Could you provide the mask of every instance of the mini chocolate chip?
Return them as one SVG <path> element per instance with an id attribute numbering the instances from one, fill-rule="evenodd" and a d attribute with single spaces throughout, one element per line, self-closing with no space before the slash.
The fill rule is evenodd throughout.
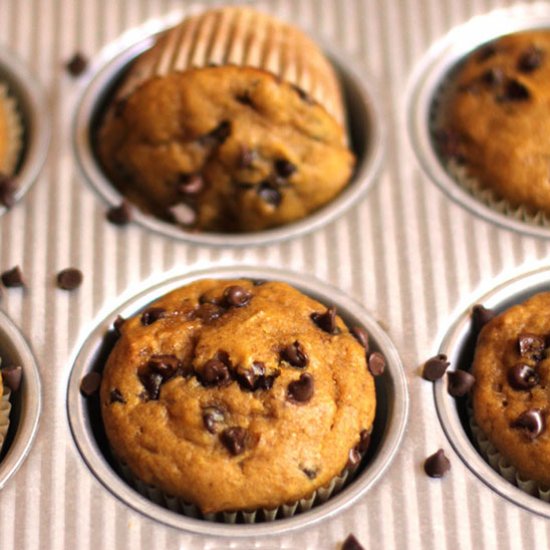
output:
<path id="1" fill-rule="evenodd" d="M 205 408 L 202 415 L 203 423 L 206 428 L 209 432 L 213 434 L 217 433 L 218 429 L 218 424 L 223 422 L 225 418 L 222 410 L 214 406 Z"/>
<path id="2" fill-rule="evenodd" d="M 222 443 L 233 456 L 238 455 L 244 452 L 245 448 L 246 439 L 247 433 L 245 429 L 241 427 L 232 427 L 226 429 L 222 431 L 219 437 Z"/>
<path id="3" fill-rule="evenodd" d="M 504 81 L 505 76 L 503 70 L 500 68 L 495 67 L 487 70 L 481 76 L 481 80 L 486 84 L 490 86 L 496 86 L 501 85 Z"/>
<path id="4" fill-rule="evenodd" d="M 361 462 L 362 456 L 358 450 L 358 449 L 354 447 L 354 448 L 350 449 L 348 456 L 347 466 L 348 468 L 352 468 L 356 466 Z"/>
<path id="5" fill-rule="evenodd" d="M 0 204 L 9 209 L 15 204 L 15 194 L 17 190 L 17 185 L 14 178 L 1 173 L 0 174 Z"/>
<path id="6" fill-rule="evenodd" d="M 523 363 L 519 363 L 508 370 L 508 381 L 511 387 L 517 390 L 527 390 L 532 388 L 538 384 L 540 380 L 539 376 L 535 370 L 529 365 Z"/>
<path id="7" fill-rule="evenodd" d="M 426 380 L 433 382 L 443 377 L 447 369 L 450 364 L 447 360 L 447 356 L 444 354 L 438 354 L 425 362 L 422 374 L 422 377 Z"/>
<path id="8" fill-rule="evenodd" d="M 165 381 L 178 373 L 183 374 L 183 364 L 175 355 L 165 354 L 161 354 L 157 355 L 152 355 L 147 364 L 147 369 L 161 375 L 163 381 Z"/>
<path id="9" fill-rule="evenodd" d="M 278 189 L 274 187 L 272 183 L 266 180 L 261 182 L 257 189 L 257 194 L 263 201 L 276 207 L 280 205 L 282 201 L 282 194 Z"/>
<path id="10" fill-rule="evenodd" d="M 245 92 L 235 96 L 236 101 L 241 104 L 244 105 L 249 106 L 253 106 L 253 103 L 251 99 L 249 93 Z"/>
<path id="11" fill-rule="evenodd" d="M 510 79 L 505 86 L 504 93 L 503 95 L 497 97 L 497 100 L 504 102 L 508 102 L 525 101 L 529 99 L 530 95 L 529 91 L 523 84 L 516 80 Z"/>
<path id="12" fill-rule="evenodd" d="M 311 314 L 311 318 L 314 323 L 321 329 L 326 332 L 330 334 L 337 334 L 341 331 L 337 326 L 336 321 L 336 309 L 333 305 L 332 307 L 328 308 L 325 313 L 319 313 L 315 312 Z"/>
<path id="13" fill-rule="evenodd" d="M 250 369 L 242 370 L 238 372 L 238 381 L 240 386 L 244 389 L 248 390 L 253 391 L 258 388 L 258 383 L 260 379 L 265 377 L 265 365 L 263 362 L 255 361 Z"/>
<path id="14" fill-rule="evenodd" d="M 514 421 L 511 423 L 511 427 L 521 429 L 528 439 L 535 439 L 545 430 L 545 420 L 540 409 L 532 409 L 524 412 Z"/>
<path id="15" fill-rule="evenodd" d="M 517 66 L 518 70 L 525 73 L 529 73 L 539 68 L 542 63 L 544 52 L 540 49 L 532 45 L 524 52 L 524 53 L 520 55 Z"/>
<path id="16" fill-rule="evenodd" d="M 77 51 L 73 56 L 66 64 L 66 68 L 70 75 L 76 77 L 82 74 L 86 69 L 88 65 L 88 60 L 84 55 Z"/>
<path id="17" fill-rule="evenodd" d="M 1 370 L 2 379 L 5 384 L 9 387 L 12 392 L 16 392 L 19 388 L 21 383 L 22 375 L 22 366 L 9 366 Z"/>
<path id="18" fill-rule="evenodd" d="M 360 434 L 360 440 L 356 447 L 360 453 L 364 454 L 368 449 L 370 445 L 371 437 L 371 433 L 367 430 L 362 430 Z"/>
<path id="19" fill-rule="evenodd" d="M 359 326 L 355 326 L 351 329 L 351 333 L 356 339 L 363 347 L 365 349 L 365 353 L 368 353 L 369 349 L 369 336 L 367 331 L 363 328 Z"/>
<path id="20" fill-rule="evenodd" d="M 60 289 L 67 290 L 73 290 L 77 288 L 81 285 L 83 280 L 83 276 L 82 272 L 78 269 L 74 268 L 67 268 L 57 273 L 57 284 Z"/>
<path id="21" fill-rule="evenodd" d="M 116 333 L 120 336 L 121 334 L 121 329 L 124 324 L 126 321 L 126 319 L 120 315 L 119 316 L 118 314 L 113 323 L 113 327 Z"/>
<path id="22" fill-rule="evenodd" d="M 289 363 L 292 367 L 303 368 L 307 366 L 309 359 L 306 353 L 301 344 L 297 341 L 293 342 L 295 343 L 289 345 L 283 349 L 280 353 L 281 359 Z"/>
<path id="23" fill-rule="evenodd" d="M 140 375 L 139 378 L 145 389 L 149 400 L 158 400 L 160 393 L 160 388 L 163 381 L 163 376 L 156 372 L 147 372 L 147 373 Z"/>
<path id="24" fill-rule="evenodd" d="M 236 307 L 242 307 L 248 304 L 252 297 L 252 293 L 241 286 L 234 285 L 225 289 L 224 294 L 223 294 L 225 303 L 229 306 Z"/>
<path id="25" fill-rule="evenodd" d="M 242 146 L 241 149 L 240 154 L 238 158 L 238 167 L 241 169 L 245 169 L 250 167 L 254 162 L 258 156 L 256 151 L 245 146 Z"/>
<path id="26" fill-rule="evenodd" d="M 231 377 L 228 366 L 219 359 L 215 358 L 209 360 L 204 364 L 200 375 L 201 381 L 205 386 L 223 386 L 228 385 L 231 381 Z"/>
<path id="27" fill-rule="evenodd" d="M 376 377 L 381 375 L 384 373 L 386 364 L 384 356 L 378 352 L 374 352 L 369 355 L 367 363 L 368 363 L 368 368 L 372 375 Z"/>
<path id="28" fill-rule="evenodd" d="M 6 271 L 1 274 L 1 279 L 5 287 L 11 288 L 12 287 L 21 287 L 25 286 L 25 281 L 21 270 L 19 266 L 16 266 L 11 269 Z"/>
<path id="29" fill-rule="evenodd" d="M 477 333 L 490 321 L 497 315 L 493 310 L 485 308 L 482 304 L 475 304 L 472 309 L 472 313 L 473 327 L 475 332 Z"/>
<path id="30" fill-rule="evenodd" d="M 141 318 L 141 322 L 143 326 L 147 326 L 152 324 L 161 318 L 165 317 L 166 310 L 162 308 L 157 307 L 153 307 L 146 310 L 142 313 Z"/>
<path id="31" fill-rule="evenodd" d="M 126 201 L 122 201 L 120 205 L 109 208 L 106 214 L 106 217 L 109 222 L 115 225 L 122 226 L 127 224 L 131 221 L 133 216 L 132 209 L 131 205 Z"/>
<path id="32" fill-rule="evenodd" d="M 203 190 L 204 186 L 204 182 L 200 174 L 189 174 L 181 173 L 178 178 L 177 189 L 178 193 L 185 195 L 195 195 L 199 193 Z"/>
<path id="33" fill-rule="evenodd" d="M 288 399 L 292 402 L 299 404 L 308 402 L 312 397 L 314 393 L 314 380 L 312 375 L 308 373 L 303 373 L 298 380 L 295 380 L 289 383 L 287 393 Z"/>
<path id="34" fill-rule="evenodd" d="M 96 372 L 90 372 L 82 378 L 80 386 L 80 391 L 85 397 L 89 397 L 95 394 L 99 390 L 101 382 L 102 377 L 100 373 Z"/>
<path id="35" fill-rule="evenodd" d="M 518 344 L 519 354 L 524 357 L 537 361 L 542 358 L 545 347 L 545 339 L 536 335 L 528 333 L 521 333 L 518 338 Z"/>
<path id="36" fill-rule="evenodd" d="M 200 305 L 192 312 L 191 317 L 193 319 L 199 319 L 205 323 L 210 323 L 222 316 L 226 312 L 223 308 L 213 303 L 204 303 Z"/>
<path id="37" fill-rule="evenodd" d="M 304 467 L 301 468 L 301 469 L 306 476 L 311 480 L 315 479 L 317 476 L 317 472 L 316 470 Z"/>
<path id="38" fill-rule="evenodd" d="M 275 161 L 275 168 L 277 175 L 284 179 L 288 179 L 296 172 L 297 168 L 294 164 L 289 161 L 285 159 L 279 159 Z"/>
<path id="39" fill-rule="evenodd" d="M 228 121 L 222 121 L 219 125 L 210 132 L 204 136 L 199 139 L 205 145 L 209 146 L 209 145 L 213 146 L 220 145 L 224 143 L 231 133 L 231 123 Z"/>
<path id="40" fill-rule="evenodd" d="M 425 472 L 429 477 L 436 478 L 440 478 L 444 476 L 446 472 L 450 470 L 451 465 L 449 459 L 445 455 L 443 449 L 439 449 L 436 453 L 430 456 L 425 460 L 424 464 L 424 468 Z"/>
<path id="41" fill-rule="evenodd" d="M 197 218 L 197 214 L 195 210 L 191 205 L 183 203 L 179 203 L 171 206 L 167 209 L 167 214 L 170 219 L 175 223 L 186 227 L 191 226 L 196 222 Z"/>
<path id="42" fill-rule="evenodd" d="M 448 385 L 448 393 L 454 397 L 461 397 L 466 395 L 472 388 L 475 382 L 474 376 L 468 372 L 460 369 L 447 373 Z"/>
<path id="43" fill-rule="evenodd" d="M 124 398 L 119 390 L 115 388 L 111 390 L 110 395 L 110 404 L 118 402 L 124 404 L 125 402 Z"/>
<path id="44" fill-rule="evenodd" d="M 478 52 L 477 57 L 478 62 L 483 62 L 494 56 L 497 52 L 497 49 L 495 45 L 491 43 L 489 43 L 481 48 Z"/>
<path id="45" fill-rule="evenodd" d="M 363 546 L 361 545 L 353 534 L 350 534 L 345 540 L 342 545 L 341 550 L 365 550 Z"/>

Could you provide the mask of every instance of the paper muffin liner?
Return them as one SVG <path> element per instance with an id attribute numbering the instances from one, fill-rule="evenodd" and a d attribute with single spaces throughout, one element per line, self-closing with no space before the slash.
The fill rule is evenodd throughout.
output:
<path id="1" fill-rule="evenodd" d="M 10 422 L 9 414 L 10 416 L 11 407 L 10 398 L 11 392 L 8 388 L 4 386 L 2 396 L 0 400 L 0 451 L 1 451 L 9 428 Z"/>
<path id="2" fill-rule="evenodd" d="M 298 87 L 320 104 L 345 128 L 344 107 L 338 79 L 331 65 L 317 45 L 300 30 L 268 15 L 247 7 L 224 7 L 186 18 L 183 22 L 163 33 L 152 48 L 143 54 L 135 61 L 117 95 L 119 99 L 126 97 L 143 82 L 154 76 L 163 76 L 172 72 L 181 72 L 187 69 L 229 64 L 259 68 L 274 74 L 282 80 Z"/>
<path id="3" fill-rule="evenodd" d="M 4 158 L 0 158 L 0 173 L 8 175 L 12 175 L 16 169 L 23 144 L 23 127 L 21 118 L 15 98 L 10 94 L 6 84 L 0 82 L 0 109 L 4 111 L 5 115 L 7 135 L 7 147 Z"/>
<path id="4" fill-rule="evenodd" d="M 550 487 L 544 485 L 533 480 L 523 478 L 512 464 L 494 446 L 480 428 L 475 420 L 472 406 L 470 402 L 467 407 L 467 411 L 470 428 L 479 452 L 492 468 L 508 481 L 530 495 L 537 497 L 547 502 L 550 502 Z"/>

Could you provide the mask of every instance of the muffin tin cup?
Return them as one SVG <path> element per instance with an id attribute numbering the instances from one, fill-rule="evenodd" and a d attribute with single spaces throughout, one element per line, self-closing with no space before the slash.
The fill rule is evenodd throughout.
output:
<path id="1" fill-rule="evenodd" d="M 257 232 L 239 233 L 187 232 L 179 227 L 134 209 L 134 219 L 136 223 L 147 229 L 171 238 L 198 245 L 225 247 L 266 245 L 285 240 L 310 232 L 333 221 L 354 205 L 373 185 L 381 167 L 386 134 L 379 95 L 373 80 L 361 64 L 352 62 L 349 54 L 341 53 L 317 40 L 338 75 L 347 112 L 348 140 L 357 160 L 355 171 L 350 181 L 340 194 L 325 206 L 301 220 L 275 228 Z M 76 155 L 83 177 L 109 206 L 118 206 L 124 198 L 104 174 L 95 153 L 93 136 L 108 102 L 132 61 L 154 45 L 156 36 L 180 20 L 182 16 L 165 18 L 153 21 L 122 36 L 115 43 L 108 46 L 100 57 L 106 61 L 96 72 L 78 102 L 73 128 L 73 141 Z"/>
<path id="2" fill-rule="evenodd" d="M 68 417 L 75 443 L 89 469 L 114 496 L 139 512 L 167 525 L 199 534 L 218 536 L 260 536 L 280 534 L 324 521 L 335 515 L 366 495 L 368 491 L 383 475 L 396 453 L 403 436 L 408 414 L 408 396 L 405 376 L 400 359 L 392 343 L 376 322 L 362 307 L 338 290 L 319 281 L 283 270 L 246 267 L 225 267 L 176 276 L 145 290 L 102 317 L 76 354 L 67 389 Z M 98 399 L 83 398 L 79 390 L 81 380 L 88 372 L 101 370 L 114 342 L 110 328 L 116 315 L 131 316 L 159 297 L 177 288 L 203 278 L 233 279 L 240 278 L 275 280 L 285 282 L 322 303 L 335 305 L 340 315 L 348 325 L 362 325 L 369 332 L 372 349 L 380 351 L 386 358 L 387 368 L 383 375 L 376 378 L 377 410 L 371 446 L 353 481 L 335 495 L 320 494 L 326 502 L 314 505 L 311 510 L 298 513 L 294 516 L 261 523 L 233 525 L 189 517 L 166 508 L 154 502 L 159 500 L 158 492 L 151 494 L 149 487 L 141 488 L 148 498 L 132 488 L 117 472 L 117 465 L 110 453 L 108 444 L 102 429 Z"/>
<path id="3" fill-rule="evenodd" d="M 48 111 L 44 93 L 36 78 L 18 58 L 9 50 L 0 46 L 0 83 L 5 83 L 10 94 L 14 99 L 20 119 L 22 145 L 14 176 L 17 184 L 17 190 L 15 194 L 15 201 L 21 200 L 39 174 L 47 155 L 51 132 L 50 123 L 47 116 Z M 0 215 L 6 212 L 6 208 L 0 204 Z"/>
<path id="4" fill-rule="evenodd" d="M 41 410 L 41 384 L 37 365 L 31 350 L 24 338 L 14 324 L 4 313 L 0 310 L 0 352 L 3 366 L 20 365 L 24 369 L 20 389 L 12 394 L 9 403 L 11 410 L 9 414 L 9 426 L 0 455 L 0 488 L 1 490 L 21 465 L 29 452 L 37 432 Z M 0 414 L 7 409 L 4 400 L 0 408 Z M 0 427 L 3 422 L 0 418 Z M 5 392 L 2 400 L 6 398 Z"/>
<path id="5" fill-rule="evenodd" d="M 437 125 L 437 103 L 444 100 L 446 79 L 466 56 L 485 43 L 511 33 L 550 27 L 550 4 L 541 2 L 532 4 L 520 4 L 509 8 L 501 9 L 474 18 L 468 22 L 453 29 L 444 37 L 433 45 L 417 67 L 411 79 L 408 93 L 407 124 L 412 145 L 423 170 L 430 178 L 448 197 L 477 216 L 502 227 L 533 236 L 550 238 L 550 219 L 542 213 L 530 214 L 525 207 L 514 207 L 504 200 L 499 198 L 489 189 L 483 186 L 474 178 L 468 176 L 465 168 L 455 162 L 442 159 L 436 150 L 433 135 Z"/>
<path id="6" fill-rule="evenodd" d="M 498 453 L 489 446 L 477 427 L 471 428 L 471 416 L 466 398 L 456 399 L 449 395 L 447 389 L 447 378 L 434 384 L 434 397 L 438 415 L 443 428 L 452 446 L 467 466 L 479 479 L 496 492 L 510 501 L 530 511 L 550 519 L 550 507 L 544 494 L 533 496 L 537 491 L 532 482 L 517 477 L 515 471 Z M 446 355 L 451 364 L 451 368 L 469 370 L 473 359 L 476 336 L 472 328 L 471 312 L 473 305 L 480 304 L 499 313 L 539 292 L 550 291 L 550 270 L 547 266 L 534 271 L 525 273 L 503 283 L 467 305 L 443 338 L 438 352 Z"/>

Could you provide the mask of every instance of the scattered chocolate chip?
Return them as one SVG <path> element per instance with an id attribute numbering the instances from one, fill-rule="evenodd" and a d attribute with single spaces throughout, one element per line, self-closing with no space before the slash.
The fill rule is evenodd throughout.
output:
<path id="1" fill-rule="evenodd" d="M 497 98 L 498 101 L 505 102 L 514 102 L 525 101 L 530 98 L 530 94 L 527 88 L 523 84 L 518 81 L 514 79 L 511 79 L 506 83 L 503 95 L 499 95 Z"/>
<path id="2" fill-rule="evenodd" d="M 88 65 L 88 60 L 84 55 L 77 51 L 73 56 L 66 64 L 66 68 L 70 75 L 76 77 L 81 75 L 86 69 Z"/>
<path id="3" fill-rule="evenodd" d="M 535 370 L 529 365 L 523 363 L 519 363 L 508 370 L 508 381 L 511 387 L 517 390 L 527 390 L 532 388 L 538 384 L 540 380 L 539 376 Z"/>
<path id="4" fill-rule="evenodd" d="M 482 304 L 475 304 L 472 309 L 472 314 L 473 326 L 475 333 L 479 333 L 483 326 L 493 319 L 497 315 L 493 310 L 485 308 Z"/>
<path id="5" fill-rule="evenodd" d="M 97 372 L 90 372 L 82 378 L 80 386 L 80 391 L 85 397 L 89 397 L 97 393 L 100 387 L 101 381 L 101 374 Z"/>
<path id="6" fill-rule="evenodd" d="M 298 403 L 306 403 L 311 399 L 314 393 L 314 380 L 312 375 L 308 373 L 303 373 L 298 380 L 293 381 L 289 383 L 287 393 L 288 398 L 291 402 Z"/>
<path id="7" fill-rule="evenodd" d="M 480 78 L 481 78 L 482 82 L 490 86 L 497 86 L 501 85 L 504 81 L 505 77 L 503 70 L 500 68 L 495 67 L 489 69 L 482 74 Z"/>
<path id="8" fill-rule="evenodd" d="M 537 361 L 542 358 L 545 347 L 545 339 L 530 333 L 524 333 L 519 335 L 518 340 L 518 344 L 519 354 L 523 357 Z"/>
<path id="9" fill-rule="evenodd" d="M 17 185 L 14 178 L 1 173 L 0 174 L 0 204 L 9 209 L 15 204 L 15 194 L 17 190 Z"/>
<path id="10" fill-rule="evenodd" d="M 150 371 L 160 375 L 164 381 L 178 374 L 183 374 L 183 363 L 174 355 L 166 354 L 152 355 L 147 364 L 147 369 Z"/>
<path id="11" fill-rule="evenodd" d="M 477 58 L 478 62 L 483 62 L 494 56 L 497 52 L 497 49 L 495 45 L 491 43 L 489 43 L 480 49 L 477 55 Z"/>
<path id="12" fill-rule="evenodd" d="M 297 341 L 281 350 L 280 355 L 281 359 L 287 362 L 292 366 L 298 368 L 303 368 L 307 366 L 309 359 L 306 353 L 301 344 Z"/>
<path id="13" fill-rule="evenodd" d="M 535 439 L 545 430 L 545 421 L 540 409 L 532 409 L 524 412 L 514 421 L 511 423 L 511 427 L 521 429 L 528 439 Z"/>
<path id="14" fill-rule="evenodd" d="M 209 432 L 213 434 L 217 433 L 218 429 L 218 424 L 222 423 L 225 419 L 223 411 L 217 407 L 211 406 L 204 409 L 202 417 L 204 425 Z"/>
<path id="15" fill-rule="evenodd" d="M 219 359 L 215 358 L 209 360 L 204 364 L 200 375 L 201 381 L 205 386 L 223 386 L 228 385 L 231 381 L 231 377 L 228 366 Z"/>
<path id="16" fill-rule="evenodd" d="M 368 353 L 369 349 L 369 336 L 367 331 L 363 327 L 355 326 L 351 329 L 351 333 L 356 339 L 363 347 L 365 349 L 365 353 Z"/>
<path id="17" fill-rule="evenodd" d="M 229 136 L 231 132 L 231 123 L 228 121 L 222 121 L 217 127 L 207 134 L 199 139 L 203 144 L 208 146 L 209 145 L 214 146 L 223 144 Z"/>
<path id="18" fill-rule="evenodd" d="M 117 315 L 113 323 L 113 327 L 117 334 L 120 336 L 121 332 L 121 329 L 126 320 L 126 319 L 121 316 L 122 315 Z"/>
<path id="19" fill-rule="evenodd" d="M 192 318 L 195 318 L 199 319 L 205 323 L 210 323 L 222 316 L 226 311 L 220 306 L 213 303 L 203 303 L 196 308 L 192 313 Z"/>
<path id="20" fill-rule="evenodd" d="M 225 289 L 224 294 L 223 294 L 225 303 L 229 306 L 236 307 L 242 307 L 248 304 L 252 297 L 251 292 L 240 286 L 234 285 Z"/>
<path id="21" fill-rule="evenodd" d="M 529 73 L 539 68 L 542 63 L 544 52 L 540 49 L 532 45 L 519 57 L 517 66 L 518 70 L 525 73 Z"/>
<path id="22" fill-rule="evenodd" d="M 197 214 L 195 210 L 191 205 L 183 203 L 178 203 L 168 208 L 167 213 L 172 222 L 186 227 L 191 226 L 196 222 L 197 218 Z"/>
<path id="23" fill-rule="evenodd" d="M 468 372 L 460 369 L 447 373 L 448 385 L 448 393 L 454 397 L 461 397 L 466 395 L 472 388 L 475 382 L 474 376 Z"/>
<path id="24" fill-rule="evenodd" d="M 162 384 L 163 380 L 163 376 L 156 372 L 147 372 L 138 376 L 145 389 L 148 400 L 158 400 L 160 393 L 160 388 Z"/>
<path id="25" fill-rule="evenodd" d="M 311 480 L 315 479 L 317 476 L 317 471 L 313 469 L 304 467 L 301 467 L 301 469 L 306 476 Z"/>
<path id="26" fill-rule="evenodd" d="M 9 366 L 1 370 L 2 379 L 5 384 L 9 387 L 12 392 L 16 392 L 19 388 L 21 383 L 22 375 L 22 366 Z"/>
<path id="27" fill-rule="evenodd" d="M 454 159 L 458 162 L 464 162 L 465 158 L 463 153 L 462 138 L 458 132 L 452 130 L 440 129 L 434 133 L 434 137 L 439 152 L 442 157 L 448 159 Z"/>
<path id="28" fill-rule="evenodd" d="M 353 534 L 350 534 L 345 540 L 342 545 L 342 546 L 341 550 L 365 550 L 363 546 L 361 545 Z"/>
<path id="29" fill-rule="evenodd" d="M 336 320 L 336 309 L 333 305 L 332 307 L 328 308 L 325 313 L 319 313 L 315 312 L 311 314 L 311 318 L 314 323 L 321 329 L 326 332 L 330 334 L 336 334 L 340 333 L 340 329 L 337 327 Z"/>
<path id="30" fill-rule="evenodd" d="M 264 363 L 258 361 L 254 361 L 250 369 L 242 370 L 238 371 L 238 381 L 240 386 L 244 389 L 248 390 L 253 391 L 258 388 L 259 380 L 265 377 L 265 373 L 266 371 Z"/>
<path id="31" fill-rule="evenodd" d="M 226 429 L 222 431 L 219 437 L 221 442 L 228 450 L 233 456 L 238 455 L 244 452 L 245 448 L 246 439 L 247 433 L 245 429 L 241 427 L 232 427 Z"/>
<path id="32" fill-rule="evenodd" d="M 367 451 L 370 445 L 371 437 L 371 433 L 367 430 L 362 430 L 360 434 L 360 440 L 356 447 L 359 452 L 363 454 Z"/>
<path id="33" fill-rule="evenodd" d="M 367 363 L 368 363 L 368 368 L 372 375 L 376 377 L 381 375 L 384 373 L 386 364 L 384 356 L 378 352 L 374 352 L 369 355 Z"/>
<path id="34" fill-rule="evenodd" d="M 282 194 L 272 183 L 267 180 L 260 183 L 257 189 L 257 193 L 260 198 L 265 202 L 276 207 L 280 205 L 282 201 Z"/>
<path id="35" fill-rule="evenodd" d="M 249 106 L 253 106 L 253 103 L 251 99 L 249 93 L 245 92 L 235 96 L 236 101 L 241 104 L 244 105 Z"/>
<path id="36" fill-rule="evenodd" d="M 185 195 L 194 195 L 199 194 L 203 190 L 204 186 L 204 182 L 200 174 L 187 174 L 183 173 L 178 176 L 177 189 L 178 193 Z"/>
<path id="37" fill-rule="evenodd" d="M 348 456 L 347 467 L 349 468 L 353 468 L 355 467 L 361 462 L 362 456 L 361 454 L 356 447 L 353 448 L 349 450 Z"/>
<path id="38" fill-rule="evenodd" d="M 284 179 L 288 179 L 296 172 L 297 168 L 294 164 L 289 161 L 285 159 L 280 159 L 275 161 L 275 168 L 277 175 Z"/>
<path id="39" fill-rule="evenodd" d="M 447 369 L 450 364 L 447 360 L 447 356 L 444 354 L 438 354 L 425 362 L 422 374 L 422 377 L 426 380 L 433 382 L 443 377 Z"/>
<path id="40" fill-rule="evenodd" d="M 142 325 L 146 326 L 150 325 L 165 316 L 166 310 L 162 308 L 157 307 L 153 307 L 146 310 L 142 313 L 141 317 L 141 321 Z"/>
<path id="41" fill-rule="evenodd" d="M 111 404 L 117 402 L 124 404 L 125 402 L 124 398 L 119 390 L 115 388 L 111 390 L 110 395 L 110 402 Z"/>
<path id="42" fill-rule="evenodd" d="M 82 272 L 78 269 L 74 268 L 67 268 L 57 273 L 57 284 L 60 289 L 69 290 L 73 290 L 77 288 L 81 285 L 83 280 L 83 276 Z"/>
<path id="43" fill-rule="evenodd" d="M 238 160 L 238 165 L 240 169 L 245 169 L 251 167 L 257 157 L 257 153 L 256 151 L 245 146 L 242 146 Z"/>
<path id="44" fill-rule="evenodd" d="M 443 449 L 439 449 L 436 453 L 430 456 L 425 460 L 424 464 L 424 468 L 425 472 L 429 477 L 436 478 L 440 478 L 444 476 L 446 472 L 450 470 L 451 465 L 449 459 L 445 455 Z"/>
<path id="45" fill-rule="evenodd" d="M 1 279 L 5 287 L 11 288 L 12 287 L 21 287 L 25 286 L 25 281 L 23 275 L 19 266 L 16 266 L 11 269 L 6 271 L 1 274 Z"/>
<path id="46" fill-rule="evenodd" d="M 106 217 L 109 222 L 115 225 L 122 226 L 127 224 L 131 221 L 133 216 L 132 212 L 132 208 L 127 201 L 122 201 L 120 205 L 109 208 L 106 214 Z"/>

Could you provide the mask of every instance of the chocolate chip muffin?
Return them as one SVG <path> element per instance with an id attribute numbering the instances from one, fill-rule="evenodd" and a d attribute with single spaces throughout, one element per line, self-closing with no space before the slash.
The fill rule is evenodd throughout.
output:
<path id="1" fill-rule="evenodd" d="M 550 385 L 550 358 L 548 353 L 550 330 L 550 321 L 545 313 L 550 305 L 550 292 L 535 295 L 523 303 L 512 307 L 494 318 L 483 327 L 478 338 L 473 366 L 473 373 L 476 380 L 473 393 L 474 418 L 479 427 L 496 449 L 515 467 L 522 478 L 550 485 L 550 437 L 547 427 L 549 409 L 548 392 Z"/>
<path id="2" fill-rule="evenodd" d="M 22 130 L 20 118 L 17 109 L 17 104 L 15 98 L 10 94 L 6 85 L 0 79 L 0 179 L 11 176 L 14 174 L 21 149 L 21 138 Z"/>
<path id="3" fill-rule="evenodd" d="M 284 283 L 272 282 L 257 284 L 247 280 L 201 280 L 166 295 L 118 327 L 121 335 L 108 359 L 103 376 L 100 394 L 102 415 L 108 439 L 117 459 L 128 466 L 134 477 L 188 503 L 195 504 L 202 513 L 272 509 L 310 496 L 347 468 L 358 463 L 368 443 L 376 407 L 374 381 L 367 367 L 365 347 L 353 336 L 335 312 Z"/>
<path id="4" fill-rule="evenodd" d="M 482 189 L 491 190 L 493 197 L 492 202 L 503 200 L 514 210 L 522 206 L 529 217 L 539 213 L 550 215 L 550 145 L 546 137 L 550 129 L 550 89 L 547 84 L 550 77 L 550 32 L 541 30 L 517 33 L 500 38 L 474 51 L 451 76 L 441 99 L 440 119 L 437 123 L 436 141 L 442 156 L 454 160 L 463 165 L 468 175 L 475 179 Z"/>

